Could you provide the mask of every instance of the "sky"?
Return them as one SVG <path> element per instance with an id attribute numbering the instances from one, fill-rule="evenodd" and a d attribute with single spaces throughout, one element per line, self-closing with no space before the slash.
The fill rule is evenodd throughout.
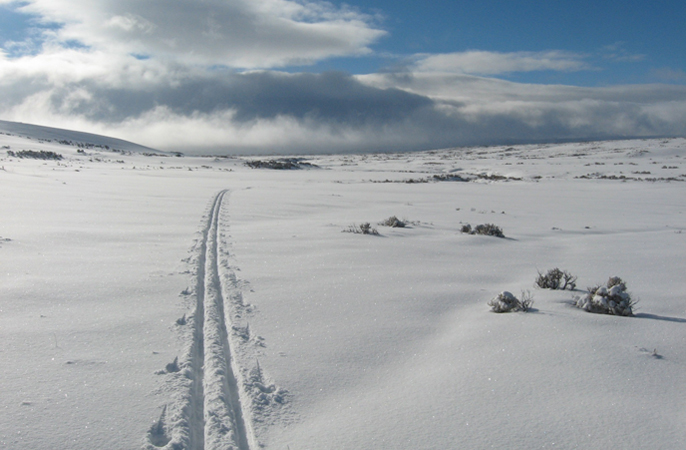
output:
<path id="1" fill-rule="evenodd" d="M 471 1 L 408 1 L 208 0 L 0 0 L 0 119 L 25 122 L 108 135 L 160 149 L 196 153 L 312 153 L 419 150 L 459 146 L 686 135 L 686 3 L 682 1 Z"/>

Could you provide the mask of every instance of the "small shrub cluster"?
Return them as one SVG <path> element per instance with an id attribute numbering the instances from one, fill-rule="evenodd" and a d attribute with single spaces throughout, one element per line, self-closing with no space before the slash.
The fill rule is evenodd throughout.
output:
<path id="1" fill-rule="evenodd" d="M 575 302 L 576 306 L 589 312 L 625 316 L 633 316 L 633 308 L 636 302 L 626 290 L 626 284 L 620 277 L 610 277 L 605 286 L 598 286 L 589 288 L 587 293 L 582 297 L 578 297 Z"/>
<path id="2" fill-rule="evenodd" d="M 553 268 L 543 275 L 540 271 L 534 285 L 544 289 L 559 289 L 563 290 L 568 288 L 571 290 L 575 290 L 577 277 L 566 271 L 563 271 L 558 268 Z"/>
<path id="3" fill-rule="evenodd" d="M 63 155 L 50 151 L 44 151 L 24 150 L 15 152 L 8 149 L 7 155 L 11 157 L 24 158 L 36 159 L 47 160 L 63 160 Z"/>
<path id="4" fill-rule="evenodd" d="M 494 181 L 521 181 L 522 179 L 523 178 L 517 177 L 513 177 L 505 176 L 497 174 L 476 174 L 476 178 L 485 180 Z"/>
<path id="5" fill-rule="evenodd" d="M 449 181 L 462 182 L 466 182 L 471 181 L 468 179 L 455 174 L 438 174 L 433 176 L 433 180 L 436 181 Z"/>
<path id="6" fill-rule="evenodd" d="M 397 216 L 392 216 L 387 219 L 381 222 L 379 222 L 379 225 L 384 226 L 395 228 L 403 228 L 407 225 L 406 221 L 401 220 L 396 217 Z"/>
<path id="7" fill-rule="evenodd" d="M 573 298 L 575 306 L 588 312 L 621 316 L 633 316 L 633 310 L 637 302 L 627 290 L 625 282 L 619 277 L 609 277 L 605 285 L 588 288 L 588 292 L 582 296 Z M 488 302 L 492 312 L 528 311 L 533 303 L 532 297 L 529 292 L 522 292 L 522 299 L 518 299 L 509 292 L 504 291 Z M 534 284 L 540 288 L 551 289 L 575 289 L 577 277 L 555 267 L 544 274 L 540 272 Z"/>
<path id="8" fill-rule="evenodd" d="M 487 305 L 491 307 L 492 312 L 500 313 L 521 311 L 525 312 L 529 310 L 533 304 L 533 298 L 529 292 L 522 292 L 521 299 L 519 299 L 511 293 L 507 291 L 503 291 L 496 297 L 489 301 Z"/>
<path id="9" fill-rule="evenodd" d="M 63 145 L 76 146 L 81 149 L 85 148 L 90 149 L 99 148 L 105 150 L 110 150 L 110 147 L 107 145 L 88 143 L 78 142 L 74 142 L 70 140 L 57 140 L 56 142 Z M 47 142 L 52 142 L 51 140 L 47 140 Z M 112 149 L 113 152 L 118 150 Z"/>
<path id="10" fill-rule="evenodd" d="M 371 226 L 370 222 L 366 222 L 359 225 L 355 224 L 351 225 L 346 229 L 342 231 L 356 234 L 373 235 L 380 235 L 377 229 Z"/>
<path id="11" fill-rule="evenodd" d="M 282 158 L 284 159 L 260 160 L 245 161 L 245 165 L 251 168 L 256 169 L 260 168 L 278 170 L 296 170 L 306 168 L 312 168 L 319 167 L 311 163 L 306 162 L 298 158 Z"/>
<path id="12" fill-rule="evenodd" d="M 496 225 L 492 224 L 484 224 L 478 225 L 473 228 L 470 224 L 466 224 L 461 227 L 461 232 L 468 234 L 475 235 L 496 236 L 494 237 L 504 238 L 505 236 L 501 228 Z"/>

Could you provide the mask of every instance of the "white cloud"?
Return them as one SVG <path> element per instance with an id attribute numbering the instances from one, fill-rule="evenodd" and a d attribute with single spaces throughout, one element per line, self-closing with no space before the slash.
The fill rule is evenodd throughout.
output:
<path id="1" fill-rule="evenodd" d="M 452 135 L 458 145 L 481 143 L 548 141 L 560 139 L 585 139 L 669 135 L 686 136 L 686 86 L 672 85 L 634 85 L 603 87 L 577 87 L 573 86 L 525 84 L 490 78 L 462 74 L 420 73 L 374 74 L 355 77 L 362 83 L 382 89 L 393 87 L 433 99 L 436 109 L 463 127 Z"/>
<path id="2" fill-rule="evenodd" d="M 92 0 L 30 0 L 23 8 L 46 21 L 62 23 L 62 28 L 44 28 L 40 49 L 18 57 L 0 53 L 0 108 L 1 118 L 116 136 L 156 148 L 200 153 L 221 152 L 306 152 L 412 150 L 463 145 L 540 140 L 602 138 L 623 136 L 686 135 L 686 86 L 655 85 L 590 88 L 515 83 L 471 74 L 493 75 L 515 71 L 588 69 L 585 56 L 566 52 L 512 53 L 474 52 L 416 56 L 413 73 L 352 76 L 341 73 L 310 74 L 252 70 L 240 73 L 214 67 L 220 65 L 243 68 L 270 67 L 345 54 L 362 54 L 383 32 L 374 28 L 372 19 L 351 9 L 333 7 L 329 3 L 279 0 Z M 664 77 L 680 77 L 680 72 L 663 72 Z"/>
<path id="3" fill-rule="evenodd" d="M 483 51 L 469 51 L 465 52 L 429 55 L 418 55 L 414 68 L 418 72 L 460 73 L 469 74 L 492 75 L 515 72 L 526 72 L 546 70 L 563 71 L 574 71 L 585 70 L 590 68 L 582 55 L 568 52 L 557 51 L 535 52 L 520 52 L 506 53 Z"/>
<path id="4" fill-rule="evenodd" d="M 640 54 L 634 54 L 625 49 L 625 42 L 619 41 L 612 44 L 604 46 L 600 49 L 601 56 L 605 59 L 621 62 L 637 62 L 645 60 L 646 55 Z"/>
<path id="5" fill-rule="evenodd" d="M 41 54 L 29 55 L 18 58 L 9 58 L 5 55 L 0 55 L 0 86 L 19 85 L 24 84 L 28 87 L 59 87 L 94 79 L 101 85 L 112 87 L 127 87 L 135 89 L 148 85 L 173 84 L 180 78 L 188 76 L 192 69 L 174 64 L 166 63 L 156 60 L 141 61 L 130 55 L 114 55 L 102 51 L 68 48 L 52 45 L 45 45 Z"/>
<path id="6" fill-rule="evenodd" d="M 53 33 L 56 43 L 78 42 L 99 51 L 117 55 L 142 54 L 188 64 L 217 65 L 239 68 L 259 68 L 280 67 L 291 64 L 306 64 L 334 56 L 357 55 L 370 52 L 369 45 L 386 33 L 374 27 L 370 16 L 348 9 L 321 2 L 298 2 L 290 0 L 161 0 L 92 0 L 85 2 L 78 0 L 28 0 L 22 11 L 36 15 L 45 23 L 58 23 L 62 27 Z"/>
<path id="7" fill-rule="evenodd" d="M 686 135 L 686 87 L 665 85 L 625 86 L 598 88 L 528 85 L 465 75 L 407 74 L 400 76 L 387 74 L 352 77 L 341 74 L 288 74 L 261 72 L 215 76 L 185 71 L 175 85 L 156 82 L 140 84 L 135 88 L 107 86 L 89 79 L 59 87 L 50 85 L 19 97 L 13 105 L 0 109 L 2 118 L 116 136 L 155 148 L 193 153 L 316 153 L 358 151 L 401 151 L 466 145 L 666 135 Z M 8 99 L 15 86 L 0 86 L 0 94 Z"/>
<path id="8" fill-rule="evenodd" d="M 105 23 L 105 27 L 117 28 L 130 33 L 138 32 L 150 35 L 157 27 L 152 23 L 142 17 L 130 14 L 114 16 Z"/>
<path id="9" fill-rule="evenodd" d="M 686 82 L 686 71 L 679 69 L 674 69 L 667 67 L 662 67 L 651 70 L 650 75 L 654 78 L 662 82 Z"/>

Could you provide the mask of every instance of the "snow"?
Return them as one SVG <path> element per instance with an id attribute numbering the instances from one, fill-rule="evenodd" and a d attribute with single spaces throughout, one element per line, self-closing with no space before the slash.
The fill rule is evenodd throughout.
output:
<path id="1" fill-rule="evenodd" d="M 153 149 L 123 140 L 94 134 L 54 128 L 8 121 L 0 120 L 0 133 L 7 135 L 17 136 L 40 141 L 65 141 L 77 146 L 81 143 L 83 148 L 92 148 L 105 149 L 117 152 L 134 152 L 145 153 L 168 154 L 167 152 L 158 151 Z"/>
<path id="2" fill-rule="evenodd" d="M 3 406 L 0 410 L 0 447 L 9 449 L 190 448 L 290 449 L 603 448 L 682 448 L 686 442 L 686 319 L 684 261 L 686 250 L 686 142 L 683 138 L 454 149 L 418 153 L 308 156 L 302 170 L 252 169 L 244 163 L 257 157 L 175 157 L 132 145 L 115 152 L 96 137 L 60 130 L 58 138 L 44 135 L 39 127 L 2 123 L 0 165 L 0 377 L 3 381 Z M 587 287 L 604 285 L 611 276 L 621 276 L 636 303 L 632 317 L 590 313 L 574 306 Z M 486 303 L 504 291 L 534 295 L 531 311 L 494 314 Z M 578 277 L 576 291 L 534 289 L 535 276 L 556 266 Z M 460 233 L 463 223 L 501 226 L 505 238 Z M 59 152 L 63 160 L 21 159 L 6 152 L 27 150 Z M 341 232 L 367 221 L 379 231 L 379 236 Z M 378 224 L 394 215 L 407 225 L 396 229 Z M 439 181 L 454 175 L 469 181 Z"/>

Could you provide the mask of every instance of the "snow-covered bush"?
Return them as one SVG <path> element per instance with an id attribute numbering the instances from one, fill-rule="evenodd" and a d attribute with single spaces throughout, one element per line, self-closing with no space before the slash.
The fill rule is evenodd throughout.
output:
<path id="1" fill-rule="evenodd" d="M 494 224 L 482 224 L 478 225 L 473 228 L 470 224 L 466 224 L 461 227 L 461 232 L 474 235 L 480 235 L 493 236 L 503 238 L 505 237 L 503 232 L 501 228 Z"/>
<path id="2" fill-rule="evenodd" d="M 379 225 L 384 226 L 395 228 L 403 228 L 406 226 L 406 222 L 399 219 L 395 216 L 392 216 L 387 219 L 379 223 Z"/>
<path id="3" fill-rule="evenodd" d="M 8 149 L 7 155 L 11 157 L 24 158 L 36 159 L 47 160 L 63 160 L 63 155 L 50 151 L 44 151 L 24 150 L 15 152 Z"/>
<path id="4" fill-rule="evenodd" d="M 308 168 L 317 168 L 317 165 L 304 161 L 300 158 L 280 158 L 282 159 L 260 160 L 254 160 L 246 161 L 245 165 L 251 168 L 256 169 L 290 170 L 295 170 Z"/>
<path id="5" fill-rule="evenodd" d="M 577 297 L 575 302 L 576 306 L 589 312 L 604 314 L 609 314 L 623 316 L 633 316 L 633 308 L 636 302 L 626 290 L 626 284 L 620 277 L 611 277 L 605 286 L 600 286 L 589 288 L 587 293 L 582 297 Z"/>
<path id="6" fill-rule="evenodd" d="M 507 291 L 503 291 L 496 297 L 489 301 L 488 304 L 493 312 L 499 313 L 519 311 L 523 311 L 525 312 L 529 310 L 533 304 L 533 300 L 532 295 L 528 292 L 522 292 L 521 300 L 516 297 L 511 293 Z"/>
<path id="7" fill-rule="evenodd" d="M 534 284 L 540 288 L 549 289 L 559 289 L 563 290 L 568 288 L 571 290 L 575 289 L 577 277 L 565 271 L 563 271 L 558 268 L 553 268 L 543 275 L 540 271 Z"/>
<path id="8" fill-rule="evenodd" d="M 474 234 L 492 236 L 503 238 L 505 237 L 501 228 L 496 225 L 492 224 L 483 224 L 477 225 L 474 229 Z"/>
<path id="9" fill-rule="evenodd" d="M 372 227 L 370 223 L 366 222 L 359 225 L 354 224 L 349 226 L 348 228 L 342 231 L 356 234 L 375 235 L 380 235 L 377 229 Z"/>

